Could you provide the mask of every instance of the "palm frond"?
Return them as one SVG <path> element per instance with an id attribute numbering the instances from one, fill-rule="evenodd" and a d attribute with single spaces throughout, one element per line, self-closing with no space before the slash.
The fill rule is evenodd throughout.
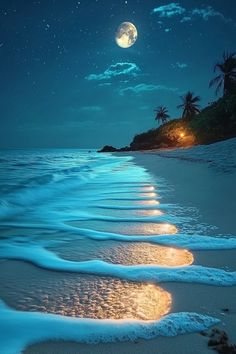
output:
<path id="1" fill-rule="evenodd" d="M 181 97 L 181 99 L 183 103 L 177 106 L 177 108 L 179 108 L 183 109 L 182 117 L 185 118 L 191 119 L 193 116 L 200 112 L 199 105 L 197 104 L 200 100 L 200 96 L 195 96 L 193 92 L 189 91 L 185 94 L 185 95 Z"/>
<path id="2" fill-rule="evenodd" d="M 217 76 L 210 81 L 209 83 L 209 87 L 211 87 L 218 83 L 220 80 L 223 80 L 222 75 L 219 75 Z"/>
<path id="3" fill-rule="evenodd" d="M 200 96 L 196 96 L 194 97 L 193 97 L 191 102 L 193 103 L 198 102 L 201 100 Z"/>
<path id="4" fill-rule="evenodd" d="M 220 74 L 209 82 L 209 87 L 216 86 L 216 94 L 218 94 L 221 88 L 224 87 L 224 94 L 228 93 L 226 92 L 231 92 L 232 88 L 232 81 L 231 84 L 229 79 L 233 80 L 236 79 L 236 52 L 224 52 L 223 55 L 223 61 L 216 64 L 215 64 L 214 68 L 214 72 L 218 71 Z"/>
<path id="5" fill-rule="evenodd" d="M 216 93 L 217 95 L 220 91 L 223 85 L 223 81 L 224 80 L 220 81 L 216 88 Z"/>

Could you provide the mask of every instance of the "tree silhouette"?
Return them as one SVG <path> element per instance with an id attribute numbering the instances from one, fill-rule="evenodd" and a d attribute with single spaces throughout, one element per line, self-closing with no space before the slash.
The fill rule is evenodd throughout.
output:
<path id="1" fill-rule="evenodd" d="M 200 110 L 199 107 L 197 103 L 200 101 L 200 97 L 198 96 L 194 96 L 194 93 L 189 91 L 185 94 L 185 95 L 181 97 L 182 101 L 182 104 L 178 105 L 177 108 L 181 108 L 183 109 L 182 118 L 184 118 L 190 120 L 197 114 L 201 111 Z"/>
<path id="2" fill-rule="evenodd" d="M 156 110 L 154 110 L 156 113 L 155 121 L 156 119 L 158 122 L 162 122 L 162 124 L 166 123 L 169 117 L 168 110 L 167 108 L 163 106 L 159 106 Z"/>
<path id="3" fill-rule="evenodd" d="M 209 86 L 209 87 L 216 86 L 216 93 L 217 95 L 222 88 L 223 88 L 223 95 L 225 95 L 232 92 L 232 91 L 236 89 L 236 53 L 224 53 L 223 56 L 223 60 L 221 63 L 217 63 L 214 67 L 214 72 L 219 72 L 219 75 L 218 75 L 210 81 Z"/>

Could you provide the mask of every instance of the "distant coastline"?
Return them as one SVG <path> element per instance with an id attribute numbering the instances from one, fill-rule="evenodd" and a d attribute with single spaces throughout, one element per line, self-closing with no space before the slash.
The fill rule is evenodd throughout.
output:
<path id="1" fill-rule="evenodd" d="M 165 123 L 159 127 L 137 135 L 133 139 L 129 146 L 118 148 L 106 144 L 99 152 L 118 152 L 161 149 L 172 148 L 187 147 L 204 144 L 209 144 L 232 138 L 236 136 L 236 94 L 234 93 L 229 95 L 226 95 L 216 101 L 211 103 L 191 120 L 185 118 L 173 119 Z"/>

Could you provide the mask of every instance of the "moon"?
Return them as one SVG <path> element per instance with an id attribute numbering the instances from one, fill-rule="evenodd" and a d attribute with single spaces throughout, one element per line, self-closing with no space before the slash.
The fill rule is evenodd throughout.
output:
<path id="1" fill-rule="evenodd" d="M 122 23 L 121 23 L 117 30 L 115 38 L 117 45 L 121 47 L 122 48 L 128 48 L 132 46 L 136 41 L 138 36 L 138 33 L 136 28 L 135 25 L 130 22 L 124 22 Z"/>

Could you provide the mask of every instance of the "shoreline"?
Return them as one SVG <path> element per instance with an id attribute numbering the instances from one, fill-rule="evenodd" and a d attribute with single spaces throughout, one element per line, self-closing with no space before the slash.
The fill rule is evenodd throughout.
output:
<path id="1" fill-rule="evenodd" d="M 154 176 L 164 178 L 169 184 L 174 186 L 174 190 L 165 196 L 165 202 L 170 202 L 189 207 L 196 207 L 199 211 L 199 222 L 214 225 L 217 229 L 212 230 L 212 235 L 236 235 L 236 227 L 233 222 L 236 208 L 229 200 L 233 199 L 234 175 L 228 173 L 223 176 L 225 182 L 222 186 L 222 175 L 207 164 L 189 162 L 181 159 L 169 159 L 153 153 L 146 153 L 137 152 L 129 155 L 134 157 L 135 163 L 145 168 Z M 71 342 L 53 341 L 33 345 L 24 351 L 24 354 L 66 354 L 86 354 L 91 353 L 100 354 L 135 353 L 139 354 L 143 353 L 150 354 L 158 350 L 158 354 L 189 354 L 189 346 L 191 346 L 191 354 L 208 354 L 213 352 L 206 346 L 209 338 L 196 333 L 169 337 L 160 337 L 150 340 L 141 340 L 134 342 L 125 342 L 101 344 L 87 344 Z M 236 334 L 234 330 L 236 326 L 236 311 L 234 297 L 235 297 L 236 287 L 218 287 L 189 283 L 172 283 L 162 283 L 163 288 L 173 294 L 173 306 L 171 312 L 184 311 L 191 311 L 214 316 L 221 319 L 221 323 L 216 327 L 227 332 L 232 343 L 236 343 Z M 195 259 L 197 263 L 227 269 L 235 270 L 236 250 L 227 251 L 203 251 L 195 252 Z M 222 202 L 215 205 L 215 196 L 217 192 L 217 200 Z M 227 211 L 223 213 L 225 209 L 225 201 L 227 201 Z M 226 313 L 222 312 L 225 308 L 230 310 Z M 184 169 L 184 174 L 179 173 Z M 207 188 L 210 184 L 211 188 Z"/>
<path id="2" fill-rule="evenodd" d="M 159 154 L 151 153 L 133 153 L 134 162 L 146 169 L 154 176 L 161 177 L 165 179 L 169 185 L 175 186 L 173 195 L 165 196 L 165 202 L 176 203 L 189 207 L 196 207 L 199 212 L 200 218 L 199 222 L 212 225 L 218 229 L 213 234 L 224 235 L 236 235 L 236 226 L 234 222 L 236 210 L 235 202 L 236 196 L 236 192 L 234 184 L 236 171 L 229 173 L 216 169 L 215 166 L 208 163 L 194 162 L 189 160 L 187 161 L 177 157 L 172 157 L 168 158 Z"/>

